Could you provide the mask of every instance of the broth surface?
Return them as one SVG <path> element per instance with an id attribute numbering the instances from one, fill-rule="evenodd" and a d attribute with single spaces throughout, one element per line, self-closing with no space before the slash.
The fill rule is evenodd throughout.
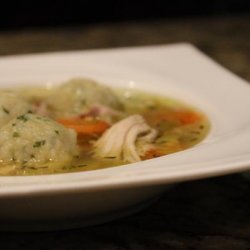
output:
<path id="1" fill-rule="evenodd" d="M 35 154 L 31 153 L 29 159 L 20 160 L 12 158 L 10 163 L 1 159 L 0 168 L 0 175 L 29 175 L 50 174 L 93 170 L 127 164 L 131 163 L 121 159 L 115 155 L 104 157 L 96 157 L 94 153 L 94 148 L 95 142 L 103 136 L 109 129 L 120 121 L 128 117 L 135 115 L 140 115 L 145 121 L 157 134 L 150 146 L 148 150 L 144 149 L 144 153 L 140 156 L 140 160 L 145 160 L 154 158 L 181 151 L 194 146 L 205 138 L 209 131 L 210 125 L 206 116 L 199 111 L 174 99 L 166 97 L 151 94 L 141 91 L 126 89 L 111 89 L 119 102 L 115 103 L 115 98 L 109 100 L 105 100 L 104 105 L 100 107 L 95 103 L 92 105 L 88 98 L 82 99 L 80 105 L 83 105 L 83 112 L 79 114 L 77 110 L 80 106 L 76 106 L 74 98 L 73 102 L 75 106 L 72 110 L 72 117 L 70 107 L 71 103 L 65 103 L 71 98 L 70 91 L 61 92 L 56 88 L 49 89 L 38 87 L 28 87 L 10 90 L 16 93 L 32 106 L 33 110 L 29 113 L 38 113 L 37 120 L 41 115 L 61 124 L 69 130 L 76 129 L 77 133 L 77 140 L 78 154 L 72 157 L 71 161 L 63 162 L 49 159 L 40 161 L 35 159 Z M 77 130 L 84 128 L 69 123 L 73 119 L 79 121 L 81 118 L 90 128 L 108 124 L 104 132 L 90 134 Z M 48 147 L 49 140 L 46 136 L 43 138 L 32 142 L 32 150 L 40 150 L 39 153 L 42 154 L 43 147 L 47 146 L 47 150 L 52 151 L 54 143 L 57 145 L 58 141 L 52 142 L 52 148 Z M 98 112 L 103 109 L 107 109 L 106 112 L 110 112 L 110 116 L 94 114 L 95 107 Z M 25 127 L 33 116 L 24 114 L 23 119 L 27 119 L 27 121 L 22 121 Z M 22 133 L 12 132 L 12 137 L 19 137 L 14 139 L 21 140 Z M 12 112 L 6 107 L 2 105 L 3 112 L 7 115 Z M 54 134 L 59 134 L 59 129 L 54 129 Z M 93 93 L 92 99 L 100 98 Z M 60 95 L 66 95 L 65 99 L 60 99 Z M 19 113 L 17 120 L 23 118 Z M 0 159 L 4 158 L 2 153 L 0 151 Z M 57 97 L 60 105 L 55 104 Z M 137 139 L 134 144 L 139 147 Z M 0 130 L 6 129 L 6 124 Z M 39 129 L 39 133 L 46 129 Z M 106 107 L 112 107 L 111 111 Z M 59 151 L 58 156 L 62 155 Z"/>

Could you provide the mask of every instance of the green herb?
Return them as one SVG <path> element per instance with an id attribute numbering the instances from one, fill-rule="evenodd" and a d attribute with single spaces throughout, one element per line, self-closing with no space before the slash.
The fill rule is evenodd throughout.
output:
<path id="1" fill-rule="evenodd" d="M 78 165 L 71 165 L 71 166 L 67 168 L 62 168 L 65 169 L 73 169 L 81 167 L 85 167 L 89 165 L 85 164 L 80 164 Z"/>
<path id="2" fill-rule="evenodd" d="M 86 164 L 81 164 L 77 165 L 77 167 L 85 167 L 89 165 Z"/>
<path id="3" fill-rule="evenodd" d="M 25 168 L 28 168 L 26 169 L 37 170 L 37 168 L 30 166 Z"/>
<path id="4" fill-rule="evenodd" d="M 29 156 L 34 159 L 36 157 L 34 156 L 36 155 L 32 154 Z"/>
<path id="5" fill-rule="evenodd" d="M 190 141 L 191 142 L 198 140 L 198 138 L 191 138 Z"/>
<path id="6" fill-rule="evenodd" d="M 16 123 L 13 123 L 12 126 L 16 126 Z"/>
<path id="7" fill-rule="evenodd" d="M 22 120 L 23 122 L 27 122 L 28 120 L 27 116 L 25 115 L 21 115 L 17 117 L 18 120 Z"/>
<path id="8" fill-rule="evenodd" d="M 33 144 L 33 148 L 37 148 L 42 146 L 45 145 L 46 141 L 47 140 L 40 140 L 42 141 L 37 141 Z"/>
<path id="9" fill-rule="evenodd" d="M 108 156 L 103 158 L 107 159 L 116 159 L 116 157 L 114 156 Z"/>
<path id="10" fill-rule="evenodd" d="M 49 167 L 47 166 L 42 166 L 38 167 L 38 169 L 47 169 Z"/>
<path id="11" fill-rule="evenodd" d="M 55 132 L 55 133 L 59 135 L 59 131 L 58 130 L 54 130 Z"/>
<path id="12" fill-rule="evenodd" d="M 28 110 L 27 113 L 34 113 L 30 110 Z"/>
<path id="13" fill-rule="evenodd" d="M 2 107 L 3 111 L 7 114 L 9 114 L 11 112 L 3 106 Z"/>
<path id="14" fill-rule="evenodd" d="M 148 105 L 147 108 L 151 110 L 155 109 L 157 107 L 155 105 L 151 104 L 152 105 Z"/>
<path id="15" fill-rule="evenodd" d="M 20 137 L 20 134 L 18 132 L 14 132 L 13 135 L 13 137 Z"/>
<path id="16" fill-rule="evenodd" d="M 162 144 L 168 143 L 168 141 L 166 140 L 160 140 L 162 141 L 158 141 L 157 143 Z"/>
<path id="17" fill-rule="evenodd" d="M 200 125 L 199 127 L 200 129 L 204 129 L 204 125 Z"/>

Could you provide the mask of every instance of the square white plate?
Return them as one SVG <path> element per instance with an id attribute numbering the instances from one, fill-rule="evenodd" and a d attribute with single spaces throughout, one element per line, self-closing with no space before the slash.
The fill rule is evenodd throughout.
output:
<path id="1" fill-rule="evenodd" d="M 142 47 L 88 51 L 80 51 L 4 57 L 0 58 L 0 87 L 7 87 L 34 84 L 56 84 L 76 76 L 92 78 L 111 86 L 139 89 L 179 99 L 200 109 L 207 115 L 211 123 L 212 128 L 207 138 L 200 144 L 190 149 L 155 159 L 145 161 L 124 166 L 86 172 L 40 176 L 12 177 L 0 177 L 0 204 L 2 208 L 0 219 L 9 218 L 4 225 L 6 226 L 14 217 L 33 221 L 40 220 L 40 229 L 50 229 L 49 222 L 56 220 L 62 222 L 59 228 L 74 227 L 83 224 L 93 223 L 113 217 L 111 211 L 124 209 L 125 207 L 137 205 L 153 197 L 164 189 L 158 186 L 186 180 L 191 180 L 242 171 L 250 169 L 250 117 L 248 109 L 250 105 L 250 85 L 210 59 L 189 44 L 179 44 L 175 45 Z M 43 210 L 37 205 L 41 196 L 48 202 L 47 209 Z M 65 217 L 70 216 L 84 218 L 81 222 L 65 222 Z M 30 206 L 20 205 L 20 198 L 30 198 Z M 26 217 L 21 213 L 17 209 L 28 209 L 31 215 Z M 10 197 L 15 209 L 8 209 Z M 50 213 L 58 210 L 58 205 L 64 204 L 59 213 Z M 106 194 L 106 199 L 103 203 L 102 192 Z M 21 229 L 24 227 L 16 225 L 12 228 Z M 32 230 L 32 225 L 25 227 Z"/>

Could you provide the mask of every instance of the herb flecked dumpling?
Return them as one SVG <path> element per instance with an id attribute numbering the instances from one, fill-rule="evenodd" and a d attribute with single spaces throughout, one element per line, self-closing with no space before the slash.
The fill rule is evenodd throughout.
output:
<path id="1" fill-rule="evenodd" d="M 46 117 L 39 116 L 34 114 L 24 114 L 12 120 L 0 129 L 0 150 L 1 162 L 5 164 L 14 164 L 21 165 L 25 164 L 34 167 L 38 167 L 44 164 L 52 162 L 58 162 L 63 165 L 72 161 L 72 159 L 78 155 L 78 150 L 76 138 L 76 134 L 72 129 L 68 129 L 61 125 Z"/>
<path id="2" fill-rule="evenodd" d="M 32 108 L 32 106 L 27 102 L 15 93 L 6 91 L 2 91 L 1 93 L 0 91 L 0 128 L 11 120 L 19 115 L 29 112 Z"/>
<path id="3" fill-rule="evenodd" d="M 69 81 L 65 83 L 59 87 L 55 89 L 54 93 L 46 100 L 49 106 L 56 117 L 70 117 L 74 116 L 88 112 L 92 105 L 96 104 L 100 104 L 114 109 L 121 109 L 122 105 L 118 98 L 111 89 L 105 86 L 99 84 L 94 81 L 86 79 L 81 78 L 77 78 Z"/>

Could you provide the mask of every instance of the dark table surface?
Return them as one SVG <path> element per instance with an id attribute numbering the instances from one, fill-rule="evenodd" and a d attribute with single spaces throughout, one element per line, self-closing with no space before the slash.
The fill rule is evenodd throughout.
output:
<path id="1" fill-rule="evenodd" d="M 41 233 L 0 233 L 0 249 L 83 249 L 91 249 L 121 250 L 130 249 L 134 250 L 153 249 L 212 249 L 231 250 L 250 249 L 250 182 L 240 174 L 226 176 L 183 183 L 168 191 L 155 203 L 143 211 L 128 217 L 105 224 L 82 229 L 66 231 Z M 180 42 L 190 42 L 233 72 L 250 81 L 250 16 L 240 16 L 236 17 L 219 17 L 160 20 L 139 22 L 110 23 L 69 27 L 0 31 L 0 55 L 7 55 L 55 51 L 78 50 L 132 46 L 164 44 Z"/>

